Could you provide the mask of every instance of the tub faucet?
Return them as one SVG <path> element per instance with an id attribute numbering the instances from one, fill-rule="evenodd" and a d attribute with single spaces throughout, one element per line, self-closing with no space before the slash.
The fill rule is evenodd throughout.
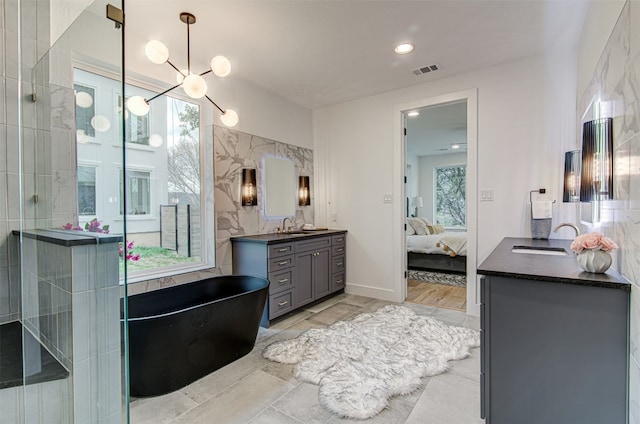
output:
<path id="1" fill-rule="evenodd" d="M 286 222 L 288 219 L 290 223 L 293 224 L 293 220 L 289 217 L 285 217 L 283 220 L 282 225 L 282 233 L 288 232 L 286 225 Z"/>
<path id="2" fill-rule="evenodd" d="M 580 231 L 578 227 L 576 225 L 569 223 L 562 223 L 558 225 L 553 229 L 553 231 L 554 233 L 558 231 L 561 227 L 567 226 L 573 228 L 576 234 L 575 234 L 577 238 L 580 235 Z"/>

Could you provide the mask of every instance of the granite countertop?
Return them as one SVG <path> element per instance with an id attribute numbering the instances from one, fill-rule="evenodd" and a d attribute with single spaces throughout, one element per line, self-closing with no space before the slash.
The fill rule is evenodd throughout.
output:
<path id="1" fill-rule="evenodd" d="M 554 239 L 548 240 L 537 240 L 526 238 L 504 238 L 488 257 L 478 268 L 477 274 L 533 280 L 619 289 L 630 291 L 630 283 L 614 270 L 610 268 L 605 274 L 598 274 L 586 272 L 579 267 L 574 253 L 570 249 L 571 241 Z M 562 256 L 538 254 L 516 253 L 511 251 L 513 246 L 550 247 L 563 248 L 567 251 L 568 255 Z"/>
<path id="2" fill-rule="evenodd" d="M 242 241 L 243 242 L 251 242 L 267 244 L 274 244 L 286 242 L 332 235 L 343 234 L 347 232 L 346 230 L 332 229 L 328 229 L 326 230 L 298 231 L 291 233 L 283 233 L 279 234 L 275 233 L 258 234 L 232 237 L 230 238 L 232 242 Z"/>
<path id="3" fill-rule="evenodd" d="M 21 231 L 16 230 L 12 231 L 14 235 L 46 242 L 68 247 L 86 245 L 90 245 L 110 243 L 114 243 L 122 241 L 122 235 L 118 234 L 106 234 L 90 232 L 59 229 L 34 229 Z"/>

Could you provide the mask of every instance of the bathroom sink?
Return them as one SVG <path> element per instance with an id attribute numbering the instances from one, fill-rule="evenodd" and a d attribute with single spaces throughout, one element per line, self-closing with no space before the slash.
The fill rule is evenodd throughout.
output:
<path id="1" fill-rule="evenodd" d="M 533 246 L 521 246 L 517 245 L 513 246 L 511 251 L 514 253 L 537 254 L 544 255 L 548 255 L 565 256 L 569 254 L 564 248 L 560 247 Z"/>

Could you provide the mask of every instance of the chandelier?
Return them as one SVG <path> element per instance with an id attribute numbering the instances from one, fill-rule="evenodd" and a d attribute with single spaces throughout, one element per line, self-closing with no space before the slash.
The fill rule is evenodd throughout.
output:
<path id="1" fill-rule="evenodd" d="M 149 113 L 150 107 L 149 103 L 155 99 L 181 86 L 186 95 L 194 99 L 205 97 L 221 112 L 221 122 L 228 127 L 234 127 L 238 121 L 238 116 L 236 112 L 230 109 L 222 110 L 207 94 L 207 85 L 203 76 L 212 72 L 219 77 L 226 77 L 231 72 L 231 64 L 225 56 L 215 56 L 210 62 L 210 69 L 199 73 L 191 73 L 190 50 L 190 25 L 196 23 L 196 18 L 192 13 L 182 12 L 179 19 L 187 25 L 187 69 L 179 69 L 169 59 L 169 50 L 162 42 L 155 40 L 149 41 L 145 46 L 145 55 L 152 63 L 159 64 L 167 63 L 177 71 L 176 80 L 178 84 L 148 99 L 141 96 L 132 96 L 127 102 L 127 107 L 130 112 L 141 117 Z"/>

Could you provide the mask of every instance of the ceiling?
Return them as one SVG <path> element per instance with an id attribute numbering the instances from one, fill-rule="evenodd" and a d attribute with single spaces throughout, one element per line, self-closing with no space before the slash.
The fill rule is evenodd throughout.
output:
<path id="1" fill-rule="evenodd" d="M 407 152 L 420 156 L 428 156 L 466 152 L 467 134 L 467 105 L 466 101 L 432 106 L 418 109 L 419 115 L 414 117 L 407 116 L 406 120 L 407 136 Z M 457 149 L 451 146 L 458 145 Z"/>
<path id="2" fill-rule="evenodd" d="M 477 0 L 371 1 L 363 0 L 249 1 L 181 0 L 127 0 L 125 7 L 127 23 L 126 56 L 128 69 L 141 70 L 148 65 L 143 52 L 144 44 L 153 38 L 162 41 L 169 47 L 171 60 L 179 66 L 186 63 L 186 27 L 179 19 L 179 13 L 185 11 L 196 15 L 197 21 L 191 28 L 191 59 L 194 70 L 207 69 L 210 58 L 218 54 L 226 55 L 232 62 L 232 77 L 243 79 L 308 108 L 314 109 L 438 79 L 538 54 L 549 49 L 574 47 L 578 41 L 587 6 L 587 0 L 513 0 L 497 1 Z M 393 52 L 394 46 L 402 42 L 412 42 L 416 50 L 409 55 L 399 56 Z M 434 63 L 440 64 L 441 70 L 415 76 L 411 71 Z M 171 69 L 167 67 L 167 81 L 173 78 Z"/>

